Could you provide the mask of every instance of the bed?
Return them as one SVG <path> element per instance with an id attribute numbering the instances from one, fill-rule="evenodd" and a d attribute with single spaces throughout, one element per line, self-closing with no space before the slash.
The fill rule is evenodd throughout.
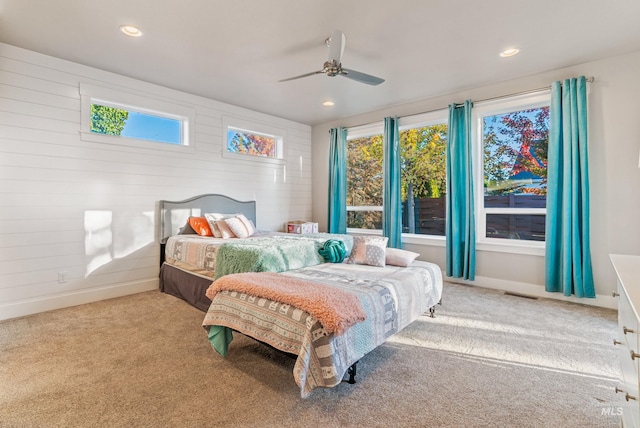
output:
<path id="1" fill-rule="evenodd" d="M 325 262 L 319 251 L 328 239 L 340 240 L 348 253 L 354 239 L 348 235 L 320 233 L 310 233 L 302 235 L 255 230 L 255 201 L 241 202 L 223 195 L 207 194 L 180 201 L 159 201 L 159 239 L 161 247 L 160 290 L 184 300 L 202 311 L 206 311 L 211 303 L 204 293 L 213 280 L 232 273 L 247 272 L 280 272 L 320 264 Z M 227 227 L 228 222 L 233 220 L 238 229 L 228 229 L 231 237 L 219 238 L 197 234 L 206 232 L 191 220 L 204 222 L 207 234 L 216 224 Z M 213 222 L 201 216 L 220 216 L 220 221 Z M 251 225 L 242 230 L 238 216 Z"/>
<path id="2" fill-rule="evenodd" d="M 227 290 L 216 293 L 203 322 L 212 346 L 220 355 L 225 356 L 232 338 L 232 331 L 238 331 L 272 347 L 295 356 L 294 379 L 300 388 L 302 397 L 307 397 L 316 387 L 332 387 L 338 385 L 348 372 L 350 383 L 354 383 L 356 363 L 364 356 L 432 308 L 440 301 L 442 290 L 442 275 L 438 266 L 431 263 L 415 261 L 408 267 L 387 266 L 379 267 L 342 263 L 330 263 L 279 273 L 256 273 L 272 279 L 292 277 L 355 294 L 362 305 L 367 316 L 364 320 L 353 324 L 340 334 L 327 333 L 325 326 L 315 317 L 290 304 L 241 292 Z"/>
<path id="3" fill-rule="evenodd" d="M 199 309 L 206 312 L 211 304 L 205 293 L 212 281 L 213 271 L 197 267 L 204 265 L 212 259 L 211 254 L 223 241 L 215 242 L 214 238 L 208 239 L 199 236 L 187 223 L 190 216 L 200 217 L 207 213 L 241 213 L 256 224 L 256 206 L 255 201 L 240 201 L 221 194 L 204 194 L 183 200 L 175 201 L 161 200 L 158 204 L 158 240 L 160 244 L 160 276 L 159 286 L 161 291 L 179 298 Z M 192 245 L 185 249 L 185 258 L 188 254 L 200 254 L 200 263 L 195 263 L 196 267 L 184 262 L 173 263 L 166 260 L 167 244 L 174 240 L 180 239 L 185 246 Z"/>
<path id="4" fill-rule="evenodd" d="M 366 242 L 366 238 L 324 234 L 295 238 L 286 234 L 258 234 L 252 239 L 240 240 L 237 246 L 198 236 L 186 226 L 188 217 L 210 212 L 242 213 L 255 222 L 255 203 L 237 201 L 222 195 L 204 195 L 183 201 L 160 201 L 160 239 L 163 257 L 160 278 L 160 290 L 185 300 L 206 313 L 203 323 L 213 350 L 225 357 L 236 331 L 295 357 L 294 378 L 300 389 L 302 398 L 308 396 L 315 388 L 337 386 L 348 373 L 350 384 L 355 382 L 356 364 L 361 358 L 428 311 L 432 312 L 442 295 L 442 272 L 436 264 L 421 261 L 409 261 L 401 266 L 385 264 L 385 242 L 381 249 L 383 262 L 377 266 L 368 265 L 369 251 L 359 254 L 362 248 L 351 241 Z M 274 269 L 244 268 L 238 272 L 221 269 L 221 255 L 229 250 L 245 252 L 247 247 L 260 257 L 265 246 L 270 247 L 272 242 L 278 242 L 278 253 L 291 252 L 292 259 Z M 366 257 L 354 263 L 324 263 L 317 255 L 318 245 L 330 238 L 338 238 L 353 249 L 352 258 L 357 255 Z M 329 320 L 338 319 L 340 328 L 332 326 L 325 316 L 328 309 L 341 307 L 332 303 L 350 301 L 349 309 L 336 310 Z M 314 298 L 292 295 L 307 292 L 316 293 Z M 294 254 L 310 253 L 304 260 L 297 260 Z M 293 285 L 285 291 L 287 283 Z"/>
<path id="5" fill-rule="evenodd" d="M 319 250 L 328 239 L 339 239 L 348 251 L 352 244 L 352 236 L 321 233 L 299 235 L 276 232 L 255 230 L 255 201 L 243 202 L 222 195 L 208 194 L 181 201 L 159 201 L 159 239 L 161 247 L 160 290 L 180 298 L 199 309 L 206 311 L 211 303 L 204 293 L 213 280 L 230 273 L 266 271 L 280 272 L 324 263 L 324 258 L 319 254 Z M 244 236 L 226 239 L 209 236 L 200 236 L 190 225 L 190 219 L 199 218 L 212 213 L 223 216 L 222 224 L 229 222 L 229 217 L 243 216 L 247 221 L 252 222 L 251 232 Z"/>

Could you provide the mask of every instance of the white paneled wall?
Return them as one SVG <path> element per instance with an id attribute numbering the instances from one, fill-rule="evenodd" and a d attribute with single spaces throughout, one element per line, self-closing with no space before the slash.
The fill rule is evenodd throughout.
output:
<path id="1" fill-rule="evenodd" d="M 158 288 L 159 246 L 156 241 L 156 208 L 158 199 L 178 200 L 205 193 L 221 193 L 240 200 L 257 200 L 257 224 L 260 229 L 281 230 L 286 220 L 311 218 L 311 130 L 308 126 L 43 55 L 0 43 L 0 319 L 8 318 Z M 192 108 L 196 111 L 195 150 L 174 151 L 129 147 L 80 140 L 80 82 L 105 86 Z M 222 116 L 231 116 L 286 130 L 285 164 L 222 158 Z"/>

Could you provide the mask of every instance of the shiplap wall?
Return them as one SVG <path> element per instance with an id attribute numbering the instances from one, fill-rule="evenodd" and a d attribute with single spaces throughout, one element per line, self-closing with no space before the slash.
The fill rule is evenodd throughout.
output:
<path id="1" fill-rule="evenodd" d="M 159 267 L 159 246 L 156 239 L 156 209 L 158 199 L 179 200 L 205 193 L 221 193 L 240 200 L 256 200 L 258 229 L 282 230 L 287 220 L 311 218 L 311 130 L 308 126 L 25 50 L 0 43 L 0 320 L 157 288 Z M 117 89 L 196 109 L 195 150 L 172 151 L 88 142 L 80 139 L 80 82 Z M 222 158 L 222 116 L 234 117 L 286 130 L 285 164 Z M 60 272 L 66 277 L 65 282 L 58 281 Z"/>

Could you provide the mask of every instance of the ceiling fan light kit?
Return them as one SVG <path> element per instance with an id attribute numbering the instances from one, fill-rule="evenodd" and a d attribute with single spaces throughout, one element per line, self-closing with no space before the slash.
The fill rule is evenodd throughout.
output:
<path id="1" fill-rule="evenodd" d="M 341 76 L 363 83 L 370 85 L 378 85 L 384 82 L 384 79 L 371 75 L 342 67 L 341 61 L 344 51 L 346 43 L 346 36 L 339 30 L 335 30 L 330 37 L 324 41 L 329 46 L 329 56 L 327 61 L 325 61 L 321 70 L 307 73 L 278 81 L 284 82 L 298 79 L 318 74 L 325 74 L 330 77 Z"/>

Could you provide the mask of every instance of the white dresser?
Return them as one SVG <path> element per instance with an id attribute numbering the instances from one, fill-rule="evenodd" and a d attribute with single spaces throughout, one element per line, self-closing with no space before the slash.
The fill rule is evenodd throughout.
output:
<path id="1" fill-rule="evenodd" d="M 621 384 L 616 388 L 616 392 L 623 395 L 626 401 L 623 407 L 622 421 L 624 427 L 640 427 L 639 383 L 640 363 L 640 319 L 638 310 L 640 309 L 640 256 L 622 255 L 609 255 L 618 278 L 617 285 L 619 297 L 618 308 L 618 332 L 614 343 L 619 349 L 619 355 L 621 367 Z"/>

